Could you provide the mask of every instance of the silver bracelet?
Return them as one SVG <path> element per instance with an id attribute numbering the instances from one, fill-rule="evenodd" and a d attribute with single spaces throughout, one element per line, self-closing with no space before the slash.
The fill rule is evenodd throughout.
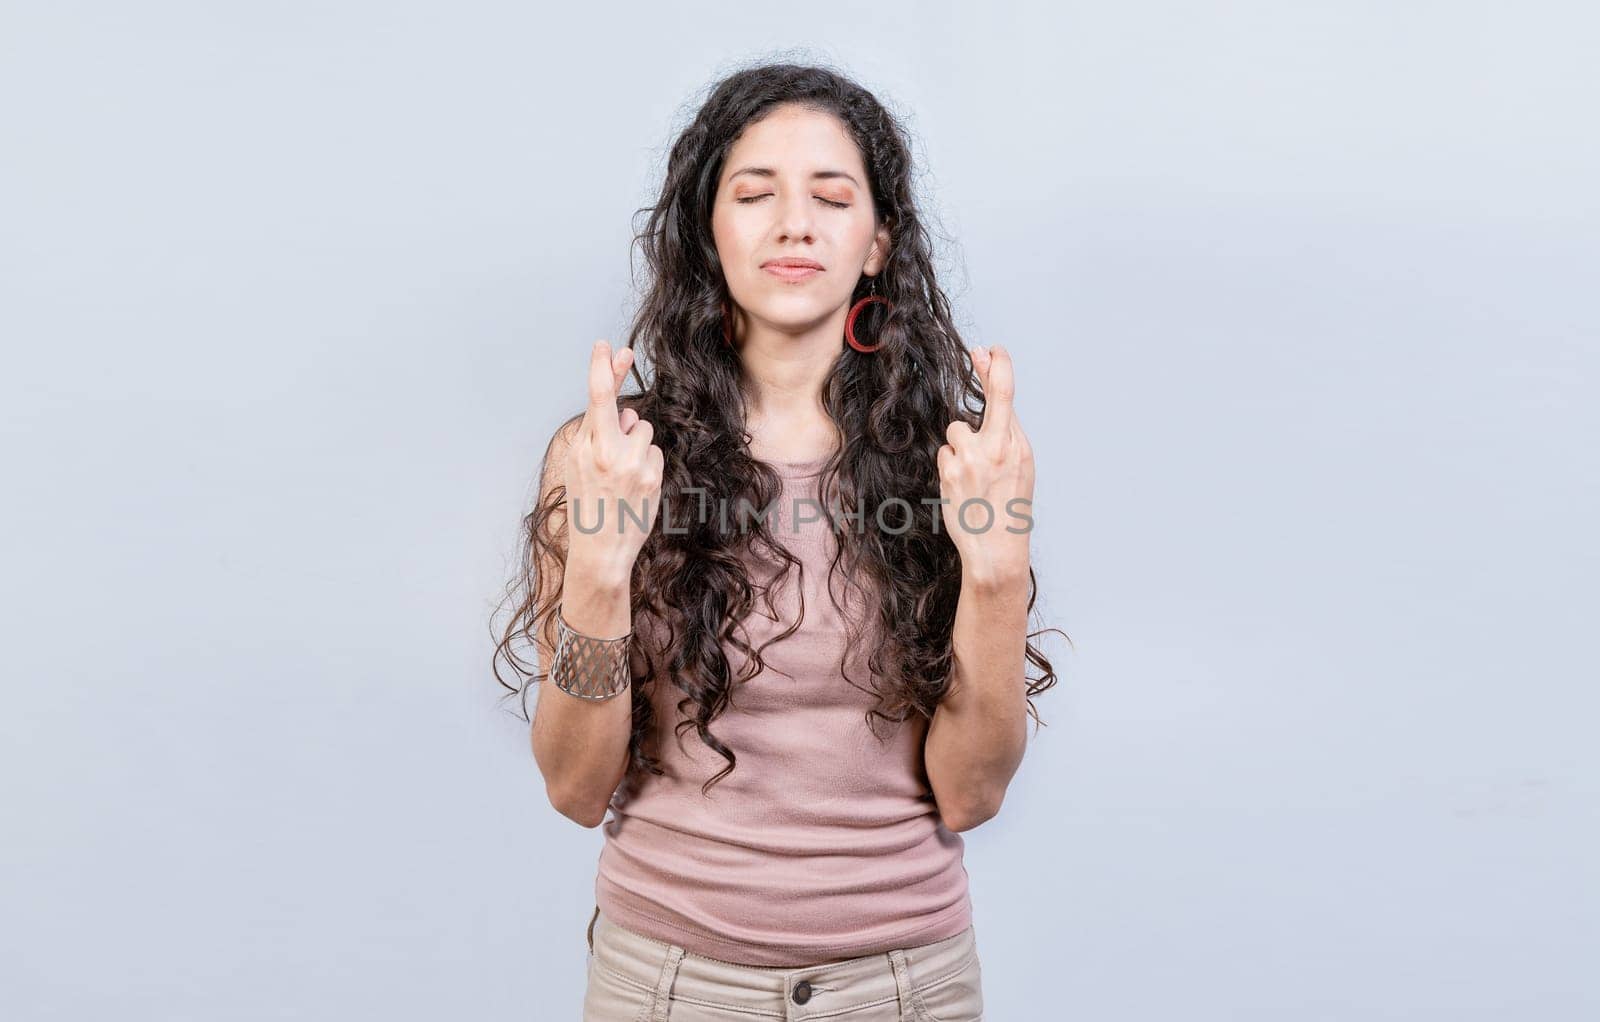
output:
<path id="1" fill-rule="evenodd" d="M 558 688 L 580 698 L 604 701 L 629 689 L 630 681 L 628 649 L 631 632 L 614 639 L 600 639 L 581 634 L 571 629 L 563 619 L 558 604 L 556 615 L 558 639 L 552 659 L 550 676 Z"/>

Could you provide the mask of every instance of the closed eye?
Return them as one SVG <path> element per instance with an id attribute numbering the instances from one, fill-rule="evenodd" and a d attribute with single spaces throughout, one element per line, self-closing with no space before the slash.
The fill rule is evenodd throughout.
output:
<path id="1" fill-rule="evenodd" d="M 850 203 L 833 201 L 817 195 L 817 200 L 833 208 L 849 208 Z M 735 201 L 742 204 L 752 203 L 764 198 L 770 197 L 772 193 L 765 193 L 760 195 L 737 198 Z"/>

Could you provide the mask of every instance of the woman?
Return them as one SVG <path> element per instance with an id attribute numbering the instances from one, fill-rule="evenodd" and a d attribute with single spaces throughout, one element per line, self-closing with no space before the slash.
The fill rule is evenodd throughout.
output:
<path id="1" fill-rule="evenodd" d="M 496 650 L 531 681 L 544 680 L 532 726 L 533 751 L 553 806 L 588 828 L 606 822 L 590 922 L 585 1020 L 720 1020 L 825 1016 L 845 1022 L 979 1019 L 982 983 L 959 833 L 993 817 L 1024 752 L 1031 699 L 1056 679 L 1026 628 L 1036 591 L 1028 555 L 1033 455 L 1012 406 L 1013 368 L 1005 351 L 967 353 L 953 324 L 912 199 L 912 168 L 903 131 L 872 95 L 830 69 L 767 64 L 723 79 L 672 147 L 663 190 L 640 237 L 651 280 L 625 349 L 593 346 L 586 409 L 559 428 L 546 453 L 517 588 L 523 597 Z M 530 674 L 510 647 L 531 638 L 546 672 Z M 631 368 L 640 391 L 616 396 Z"/>

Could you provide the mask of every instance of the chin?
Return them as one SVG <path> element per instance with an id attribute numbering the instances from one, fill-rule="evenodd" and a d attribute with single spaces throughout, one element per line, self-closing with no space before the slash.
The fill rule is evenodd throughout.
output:
<path id="1" fill-rule="evenodd" d="M 817 294 L 781 294 L 765 296 L 759 305 L 745 307 L 748 313 L 780 328 L 789 329 L 799 329 L 814 325 L 828 317 L 838 310 L 840 304 Z"/>
<path id="2" fill-rule="evenodd" d="M 787 314 L 764 316 L 760 317 L 773 328 L 784 333 L 799 334 L 814 329 L 828 318 L 828 313 L 825 312 L 819 315 L 808 316 Z"/>

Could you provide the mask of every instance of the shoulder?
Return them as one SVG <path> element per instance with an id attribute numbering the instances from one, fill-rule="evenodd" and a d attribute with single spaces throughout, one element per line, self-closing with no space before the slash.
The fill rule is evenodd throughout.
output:
<path id="1" fill-rule="evenodd" d="M 575 441 L 588 409 L 582 409 L 565 419 L 556 429 L 546 448 L 539 476 L 546 487 L 560 482 L 568 452 Z M 618 412 L 631 408 L 637 413 L 643 413 L 648 401 L 648 395 L 637 393 L 617 396 Z"/>
<path id="2" fill-rule="evenodd" d="M 582 424 L 585 415 L 585 411 L 580 411 L 564 420 L 555 430 L 547 449 L 547 455 L 553 451 L 564 451 L 571 446 Z"/>
<path id="3" fill-rule="evenodd" d="M 555 430 L 550 440 L 547 444 L 540 468 L 541 488 L 546 489 L 559 483 L 562 478 L 568 453 L 582 424 L 585 413 L 581 411 L 562 422 Z"/>

